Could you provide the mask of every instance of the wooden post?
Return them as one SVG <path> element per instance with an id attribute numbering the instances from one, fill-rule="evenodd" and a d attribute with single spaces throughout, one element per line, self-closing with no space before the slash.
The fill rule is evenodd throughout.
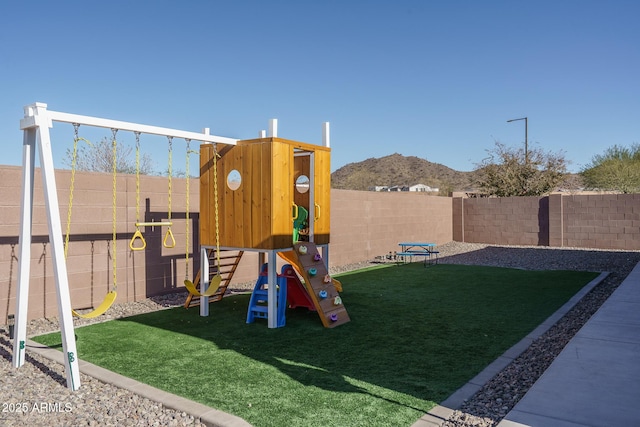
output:
<path id="1" fill-rule="evenodd" d="M 278 129 L 278 123 L 277 119 L 270 119 L 269 122 L 269 126 L 268 137 L 277 137 Z"/>
<path id="2" fill-rule="evenodd" d="M 276 265 L 277 251 L 271 249 L 268 253 L 268 328 L 278 328 L 277 319 L 278 308 L 277 287 L 277 269 Z"/>
<path id="3" fill-rule="evenodd" d="M 328 148 L 330 147 L 330 123 L 328 122 L 324 122 L 322 128 L 322 135 L 323 145 Z"/>

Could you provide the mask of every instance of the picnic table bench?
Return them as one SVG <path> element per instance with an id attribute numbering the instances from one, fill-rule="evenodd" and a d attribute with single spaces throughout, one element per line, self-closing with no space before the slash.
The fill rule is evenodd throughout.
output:
<path id="1" fill-rule="evenodd" d="M 401 248 L 400 252 L 396 253 L 398 263 L 402 262 L 404 263 L 413 262 L 413 257 L 423 257 L 425 266 L 428 264 L 437 264 L 437 259 L 439 252 L 435 243 L 421 242 L 402 242 L 398 244 Z"/>

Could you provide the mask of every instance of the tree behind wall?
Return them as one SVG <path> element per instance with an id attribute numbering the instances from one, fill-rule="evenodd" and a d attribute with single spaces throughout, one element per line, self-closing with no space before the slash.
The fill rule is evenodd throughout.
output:
<path id="1" fill-rule="evenodd" d="M 490 196 L 506 197 L 517 196 L 538 196 L 548 194 L 556 189 L 564 180 L 566 173 L 566 161 L 563 153 L 557 153 L 545 152 L 538 148 L 529 149 L 526 160 L 524 150 L 509 147 L 496 141 L 494 149 L 487 150 L 489 156 L 476 166 L 480 176 L 477 183 L 484 193 Z"/>
<path id="2" fill-rule="evenodd" d="M 636 143 L 631 145 L 629 148 L 616 145 L 610 147 L 602 154 L 593 156 L 591 163 L 585 166 L 580 173 L 584 180 L 586 188 L 595 190 L 614 191 L 625 193 L 635 193 L 640 192 L 640 144 Z"/>
<path id="3" fill-rule="evenodd" d="M 79 144 L 77 154 L 76 169 L 81 171 L 102 172 L 111 173 L 113 169 L 113 150 L 112 141 L 105 137 L 100 142 L 89 145 Z M 122 173 L 135 174 L 136 170 L 135 155 L 133 147 L 118 143 L 116 153 L 116 173 Z M 140 174 L 145 175 L 149 175 L 153 174 L 153 165 L 150 157 L 147 153 L 140 155 Z M 71 149 L 67 149 L 66 154 L 65 165 L 71 167 L 73 154 Z"/>

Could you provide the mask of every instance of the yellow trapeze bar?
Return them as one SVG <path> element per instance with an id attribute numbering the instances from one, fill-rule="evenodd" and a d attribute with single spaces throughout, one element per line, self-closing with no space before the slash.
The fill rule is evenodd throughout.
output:
<path id="1" fill-rule="evenodd" d="M 169 221 L 165 221 L 163 222 L 139 222 L 135 223 L 136 227 L 149 226 L 171 226 L 174 224 L 173 223 Z"/>

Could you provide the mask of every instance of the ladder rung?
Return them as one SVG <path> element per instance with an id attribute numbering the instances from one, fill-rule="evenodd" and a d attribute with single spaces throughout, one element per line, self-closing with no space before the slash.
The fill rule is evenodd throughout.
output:
<path id="1" fill-rule="evenodd" d="M 211 262 L 209 265 L 209 274 L 212 275 L 219 274 L 222 278 L 222 282 L 217 290 L 210 298 L 211 302 L 219 301 L 223 299 L 225 293 L 239 263 L 240 259 L 244 253 L 243 251 L 222 250 L 226 255 L 219 257 L 222 259 L 233 260 L 232 262 L 220 265 L 216 265 L 217 258 L 215 250 L 210 249 L 208 252 L 208 258 Z M 192 306 L 199 305 L 200 298 L 194 298 L 190 295 L 185 303 L 185 307 L 188 308 Z M 195 285 L 199 288 L 200 284 L 200 272 L 197 273 Z M 228 267 L 228 269 L 223 268 Z"/>
<path id="2" fill-rule="evenodd" d="M 235 262 L 231 262 L 225 263 L 221 262 L 220 265 L 220 267 L 223 267 L 231 265 L 236 265 L 236 263 Z"/>

